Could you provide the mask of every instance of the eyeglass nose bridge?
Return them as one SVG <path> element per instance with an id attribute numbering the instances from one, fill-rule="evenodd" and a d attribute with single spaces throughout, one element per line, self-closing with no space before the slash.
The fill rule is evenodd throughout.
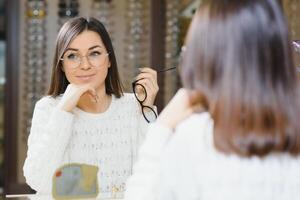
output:
<path id="1" fill-rule="evenodd" d="M 82 61 L 85 59 L 83 59 L 85 56 L 87 63 L 90 65 L 88 66 L 93 66 L 91 62 L 89 57 L 87 56 L 89 55 L 84 55 L 83 57 L 81 54 L 78 60 L 78 66 L 77 67 L 81 66 L 85 66 L 81 64 L 85 63 Z"/>

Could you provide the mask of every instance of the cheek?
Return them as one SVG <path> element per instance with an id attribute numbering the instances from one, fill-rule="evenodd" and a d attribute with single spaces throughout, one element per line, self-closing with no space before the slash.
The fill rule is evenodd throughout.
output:
<path id="1" fill-rule="evenodd" d="M 106 68 L 107 69 L 100 70 L 98 71 L 94 79 L 93 84 L 95 87 L 98 87 L 104 84 L 105 84 L 105 80 L 108 74 L 108 69 Z"/>
<path id="2" fill-rule="evenodd" d="M 70 83 L 76 83 L 75 73 L 69 70 L 64 70 L 65 75 L 67 79 Z"/>

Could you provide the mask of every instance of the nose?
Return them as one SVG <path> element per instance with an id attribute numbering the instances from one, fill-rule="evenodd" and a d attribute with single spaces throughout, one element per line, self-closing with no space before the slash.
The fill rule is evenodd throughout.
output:
<path id="1" fill-rule="evenodd" d="M 82 56 L 80 63 L 80 68 L 84 70 L 87 70 L 91 68 L 91 66 L 87 57 L 86 56 Z"/>

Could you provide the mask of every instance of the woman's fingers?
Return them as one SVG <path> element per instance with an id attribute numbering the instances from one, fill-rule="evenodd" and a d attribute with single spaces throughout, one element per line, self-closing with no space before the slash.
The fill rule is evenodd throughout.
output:
<path id="1" fill-rule="evenodd" d="M 146 90 L 146 92 L 150 94 L 151 92 L 151 94 L 153 93 L 155 88 L 154 87 L 152 82 L 148 79 L 142 79 L 137 82 L 137 83 L 144 86 Z"/>
<path id="2" fill-rule="evenodd" d="M 145 96 L 144 92 L 148 93 L 147 94 L 146 98 L 143 103 L 145 104 L 143 105 L 152 106 L 154 104 L 155 96 L 156 98 L 157 91 L 153 86 L 150 80 L 148 79 L 142 79 L 137 82 L 137 83 L 143 86 L 145 88 L 140 90 L 141 93 L 138 93 L 138 96 L 142 97 L 146 97 Z M 135 87 L 140 87 L 141 89 L 141 86 L 137 86 Z M 145 89 L 146 91 L 143 90 Z M 145 98 L 140 98 L 143 99 Z"/>
<path id="3" fill-rule="evenodd" d="M 82 94 L 86 93 L 90 96 L 92 101 L 94 102 L 98 102 L 99 100 L 99 98 L 96 92 L 96 91 L 92 86 L 88 85 L 83 85 L 81 89 L 82 89 Z"/>
<path id="4" fill-rule="evenodd" d="M 149 73 L 153 75 L 153 76 L 157 76 L 157 72 L 153 69 L 148 67 L 143 67 L 145 68 L 139 68 L 140 72 L 143 73 Z"/>
<path id="5" fill-rule="evenodd" d="M 136 78 L 136 80 L 144 79 L 146 78 L 151 80 L 154 86 L 157 85 L 157 72 L 154 70 L 150 68 L 140 68 L 140 72 Z"/>
<path id="6" fill-rule="evenodd" d="M 152 106 L 154 103 L 155 98 L 157 93 L 159 89 L 157 82 L 157 72 L 154 70 L 150 68 L 139 68 L 140 73 L 139 73 L 135 79 L 137 84 L 139 84 L 143 86 L 146 91 L 147 95 L 147 97 L 143 103 L 148 106 Z M 139 95 L 143 95 L 145 94 L 141 94 Z M 141 90 L 140 90 L 141 92 L 143 91 Z"/>

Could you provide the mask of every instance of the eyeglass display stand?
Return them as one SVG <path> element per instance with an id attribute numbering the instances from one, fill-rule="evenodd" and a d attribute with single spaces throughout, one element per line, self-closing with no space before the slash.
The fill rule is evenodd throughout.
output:
<path id="1" fill-rule="evenodd" d="M 178 16 L 179 18 L 179 7 L 180 1 L 178 0 L 166 0 L 166 23 L 165 46 L 165 69 L 178 66 L 178 51 L 179 47 L 178 42 L 179 33 L 179 29 L 178 25 L 179 21 Z M 164 102 L 166 105 L 176 92 L 178 84 L 178 78 L 176 70 L 171 70 L 165 74 L 164 85 Z"/>
<path id="2" fill-rule="evenodd" d="M 22 99 L 23 99 L 21 108 L 22 118 L 21 122 L 22 130 L 22 141 L 26 142 L 28 137 L 31 125 L 31 120 L 33 108 L 37 100 L 44 94 L 46 87 L 45 83 L 46 77 L 46 54 L 45 49 L 47 49 L 46 38 L 46 24 L 47 4 L 45 0 L 38 0 L 34 1 L 30 0 L 26 0 L 26 13 L 25 43 L 25 48 L 29 50 L 25 52 L 24 57 L 24 66 L 21 79 L 22 83 L 21 85 Z"/>
<path id="3" fill-rule="evenodd" d="M 79 1 L 77 0 L 59 0 L 58 5 L 58 20 L 59 28 L 69 19 L 75 17 L 79 15 Z"/>
<path id="4" fill-rule="evenodd" d="M 127 37 L 124 37 L 124 64 L 122 72 L 122 77 L 127 77 L 127 79 L 123 81 L 126 90 L 131 92 L 131 83 L 133 79 L 138 73 L 138 68 L 145 67 L 149 67 L 150 65 L 149 53 L 150 45 L 150 38 L 149 29 L 150 25 L 149 20 L 150 16 L 149 1 L 133 0 L 127 0 L 126 5 L 127 5 L 126 10 L 126 33 Z"/>

